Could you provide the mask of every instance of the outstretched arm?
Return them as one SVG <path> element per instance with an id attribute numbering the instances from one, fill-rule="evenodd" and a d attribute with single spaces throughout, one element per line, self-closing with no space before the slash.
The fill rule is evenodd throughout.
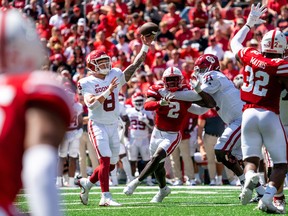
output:
<path id="1" fill-rule="evenodd" d="M 243 46 L 242 44 L 251 28 L 255 26 L 256 25 L 261 24 L 265 22 L 265 20 L 260 19 L 261 15 L 265 13 L 267 10 L 266 6 L 264 5 L 263 4 L 260 8 L 260 3 L 258 3 L 255 7 L 254 3 L 251 7 L 251 10 L 248 17 L 246 24 L 242 27 L 232 39 L 231 42 L 231 46 L 230 46 L 233 53 L 236 56 L 239 50 L 243 48 Z"/>
<path id="2" fill-rule="evenodd" d="M 155 35 L 152 35 L 148 37 L 141 35 L 141 39 L 143 44 L 141 50 L 137 55 L 134 60 L 132 64 L 127 67 L 123 72 L 125 77 L 125 81 L 128 82 L 134 73 L 141 65 L 145 60 L 149 47 L 154 39 L 155 39 Z"/>

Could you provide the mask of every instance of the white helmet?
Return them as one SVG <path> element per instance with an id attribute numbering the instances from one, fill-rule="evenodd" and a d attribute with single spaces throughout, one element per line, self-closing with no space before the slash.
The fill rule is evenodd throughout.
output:
<path id="1" fill-rule="evenodd" d="M 181 86 L 181 85 L 183 78 L 182 72 L 177 68 L 175 67 L 170 67 L 166 69 L 163 74 L 162 79 L 164 83 L 166 89 L 173 92 L 178 90 Z"/>
<path id="2" fill-rule="evenodd" d="M 35 24 L 32 20 L 28 18 L 23 16 L 19 11 L 12 9 L 4 11 L 0 11 L 0 52 L 0 73 L 15 73 L 32 71 L 38 69 L 40 70 L 45 58 L 44 49 L 39 38 L 35 28 Z"/>
<path id="3" fill-rule="evenodd" d="M 263 37 L 261 41 L 261 49 L 263 53 L 267 53 L 282 54 L 284 53 L 287 45 L 287 41 L 285 36 L 281 31 L 277 30 L 270 30 L 270 31 L 266 33 Z"/>

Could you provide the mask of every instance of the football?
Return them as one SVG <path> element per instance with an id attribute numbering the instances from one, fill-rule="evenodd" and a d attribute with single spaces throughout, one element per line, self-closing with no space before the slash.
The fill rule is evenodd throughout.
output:
<path id="1" fill-rule="evenodd" d="M 156 35 L 159 29 L 158 25 L 152 22 L 148 22 L 144 24 L 140 27 L 139 32 L 141 35 L 145 36 Z"/>

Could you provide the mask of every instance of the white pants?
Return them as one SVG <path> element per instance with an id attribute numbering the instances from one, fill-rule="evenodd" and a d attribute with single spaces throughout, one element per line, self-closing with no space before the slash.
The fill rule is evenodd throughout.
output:
<path id="1" fill-rule="evenodd" d="M 260 157 L 261 153 L 262 145 L 264 145 L 269 153 L 275 165 L 276 164 L 283 163 L 287 163 L 287 140 L 284 128 L 280 120 L 279 115 L 275 114 L 274 112 L 258 108 L 250 108 L 243 111 L 242 128 L 242 134 L 241 138 L 242 144 L 243 158 L 245 159 L 249 157 Z"/>
<path id="2" fill-rule="evenodd" d="M 219 137 L 215 146 L 215 150 L 230 151 L 234 157 L 235 156 L 238 160 L 242 160 L 241 140 L 241 126 L 242 118 L 239 118 L 235 120 L 227 126 L 221 136 L 222 137 Z"/>
<path id="3" fill-rule="evenodd" d="M 159 147 L 160 147 L 166 151 L 167 156 L 171 154 L 181 141 L 181 136 L 180 132 L 167 132 L 159 130 L 155 127 L 154 128 L 151 136 L 150 147 L 150 153 L 152 157 Z"/>
<path id="4" fill-rule="evenodd" d="M 97 123 L 92 120 L 89 120 L 88 124 L 89 136 L 90 139 L 95 148 L 99 158 L 104 157 L 108 157 L 110 158 L 110 162 L 111 164 L 115 164 L 117 163 L 119 159 L 120 145 L 120 141 L 118 131 L 118 124 L 103 124 Z"/>
<path id="5" fill-rule="evenodd" d="M 71 131 L 67 131 L 65 135 L 65 137 L 62 143 L 59 145 L 58 152 L 59 157 L 63 158 L 67 157 L 67 156 L 69 152 L 69 156 L 73 158 L 77 158 L 79 153 L 80 139 L 81 134 L 77 132 L 79 131 L 77 130 L 73 130 Z M 80 130 L 79 132 L 81 132 Z"/>
<path id="6" fill-rule="evenodd" d="M 144 161 L 148 161 L 150 160 L 149 143 L 148 137 L 142 138 L 144 137 L 139 137 L 141 138 L 130 138 L 130 141 L 128 145 L 127 144 L 128 159 L 131 161 L 137 161 L 139 153 Z"/>

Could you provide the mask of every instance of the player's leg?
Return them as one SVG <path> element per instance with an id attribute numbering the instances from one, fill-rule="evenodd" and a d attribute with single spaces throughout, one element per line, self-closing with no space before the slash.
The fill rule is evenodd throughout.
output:
<path id="1" fill-rule="evenodd" d="M 160 163 L 154 173 L 159 185 L 159 190 L 155 196 L 154 196 L 150 202 L 154 203 L 158 203 L 163 201 L 163 199 L 171 193 L 171 189 L 166 185 L 166 173 L 164 165 L 165 162 L 164 161 Z"/>
<path id="2" fill-rule="evenodd" d="M 101 190 L 109 190 L 109 174 L 110 162 L 110 158 L 112 154 L 109 145 L 108 133 L 106 127 L 102 124 L 98 124 L 94 122 L 90 119 L 88 123 L 89 125 L 89 136 L 92 143 L 99 156 L 99 165 L 93 172 L 89 179 L 83 178 L 78 181 L 79 187 L 80 185 L 81 191 L 80 198 L 82 203 L 87 206 L 89 192 L 93 185 L 99 180 L 100 180 L 100 176 L 103 183 L 102 185 L 101 183 Z M 107 177 L 104 175 L 105 174 L 107 174 Z M 104 173 L 103 172 L 104 169 Z"/>
<path id="3" fill-rule="evenodd" d="M 216 157 L 218 162 L 222 162 L 224 166 L 225 166 L 234 172 L 238 177 L 242 185 L 242 182 L 243 184 L 245 178 L 243 173 L 243 169 L 238 160 L 240 158 L 242 159 L 242 157 L 237 158 L 238 155 L 232 153 L 237 152 L 233 149 L 239 149 L 239 153 L 242 156 L 241 147 L 241 138 L 240 140 L 241 132 L 241 123 L 242 119 L 240 118 L 235 120 L 227 126 L 221 136 L 218 140 L 215 146 L 215 151 Z"/>
<path id="4" fill-rule="evenodd" d="M 206 152 L 208 165 L 207 164 L 208 170 L 208 171 L 210 179 L 210 185 L 216 185 L 216 163 L 215 159 L 216 159 L 214 148 L 214 147 L 217 142 L 218 137 L 209 135 L 210 134 L 204 134 L 203 140 L 205 149 Z M 222 179 L 222 175 L 221 173 L 221 177 Z"/>
<path id="5" fill-rule="evenodd" d="M 263 136 L 264 144 L 272 159 L 274 164 L 264 195 L 259 204 L 260 209 L 265 211 L 262 204 L 266 205 L 266 207 L 272 206 L 273 200 L 274 195 L 279 191 L 283 190 L 283 185 L 286 173 L 287 173 L 287 138 L 283 127 L 279 119 L 279 116 L 272 112 L 267 111 L 260 114 L 259 113 L 261 126 L 260 128 L 262 136 Z M 283 209 L 277 209 L 277 207 L 275 212 L 284 211 Z M 269 124 L 262 125 L 263 123 L 269 121 Z"/>
<path id="6" fill-rule="evenodd" d="M 241 202 L 245 205 L 250 202 L 253 192 L 254 188 L 258 185 L 259 181 L 259 176 L 257 173 L 261 156 L 262 146 L 263 140 L 262 142 L 262 137 L 259 130 L 258 131 L 259 125 L 258 118 L 254 118 L 256 109 L 246 109 L 243 114 L 241 132 L 241 143 L 243 158 L 245 165 L 244 174 L 245 172 L 245 184 L 242 190 L 241 197 Z"/>
<path id="7" fill-rule="evenodd" d="M 80 139 L 79 152 L 79 160 L 80 174 L 82 177 L 87 178 L 87 165 L 86 158 L 87 160 L 86 151 L 87 144 L 85 138 L 85 133 L 84 131 Z"/>
<path id="8" fill-rule="evenodd" d="M 104 155 L 100 159 L 100 167 L 102 162 L 102 169 L 99 170 L 99 177 L 100 185 L 102 193 L 101 199 L 99 203 L 99 206 L 120 206 L 122 205 L 118 203 L 112 199 L 112 195 L 109 191 L 109 175 L 110 171 L 114 170 L 117 163 L 119 159 L 120 145 L 120 141 L 118 131 L 118 125 L 105 125 L 105 126 L 109 140 L 107 144 L 109 144 L 110 152 L 112 153 Z"/>
<path id="9" fill-rule="evenodd" d="M 176 186 L 183 185 L 183 180 L 181 167 L 180 156 L 180 151 L 179 146 L 181 145 L 181 141 L 179 145 L 170 156 L 171 164 L 173 173 L 175 178 L 174 177 L 174 181 L 173 185 Z"/>
<path id="10" fill-rule="evenodd" d="M 80 139 L 76 137 L 69 143 L 69 159 L 68 176 L 69 176 L 68 185 L 70 187 L 75 187 L 74 180 L 75 175 L 76 171 L 76 168 L 77 158 L 79 154 Z"/>
<path id="11" fill-rule="evenodd" d="M 67 132 L 63 141 L 59 146 L 58 151 L 58 155 L 59 157 L 57 167 L 58 167 L 57 171 L 56 186 L 61 187 L 62 187 L 64 182 L 63 181 L 63 176 L 64 164 L 67 159 L 69 145 L 68 132 Z"/>
<path id="12" fill-rule="evenodd" d="M 144 167 L 145 167 L 150 160 L 149 142 L 150 141 L 146 138 L 145 138 L 140 140 L 139 140 L 141 145 L 138 146 L 139 152 L 143 161 Z M 152 181 L 152 177 L 151 175 L 153 174 L 149 175 L 146 179 L 146 183 L 148 186 L 152 186 L 154 185 Z"/>
<path id="13" fill-rule="evenodd" d="M 178 148 L 182 157 L 184 165 L 184 175 L 185 175 L 189 178 L 188 182 L 186 182 L 187 185 L 191 185 L 192 182 L 191 181 L 195 179 L 194 169 L 194 165 L 192 159 L 190 155 L 190 140 L 189 138 L 187 139 L 181 140 L 180 144 L 179 144 Z M 200 179 L 198 176 L 198 180 Z M 174 153 L 173 151 L 172 155 Z"/>

